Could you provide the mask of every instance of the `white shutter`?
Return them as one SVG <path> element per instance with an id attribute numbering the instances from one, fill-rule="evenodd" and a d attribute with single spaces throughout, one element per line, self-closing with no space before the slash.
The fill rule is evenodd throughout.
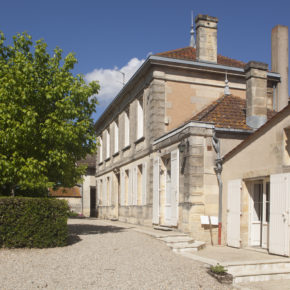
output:
<path id="1" fill-rule="evenodd" d="M 173 226 L 177 226 L 178 218 L 178 210 L 179 190 L 179 151 L 178 149 L 171 152 L 171 187 L 170 191 L 171 197 L 171 225 Z"/>
<path id="2" fill-rule="evenodd" d="M 124 138 L 125 138 L 124 143 L 124 147 L 128 146 L 130 143 L 130 127 L 129 118 L 127 113 L 125 113 L 124 116 L 124 127 L 125 131 Z"/>
<path id="3" fill-rule="evenodd" d="M 138 203 L 138 172 L 137 167 L 136 165 L 133 169 L 133 200 L 132 204 L 135 205 L 139 204 Z"/>
<path id="4" fill-rule="evenodd" d="M 108 193 L 109 191 L 108 204 L 110 207 L 112 204 L 112 176 L 110 176 L 109 179 L 109 185 L 108 183 L 109 188 Z"/>
<path id="5" fill-rule="evenodd" d="M 142 205 L 146 205 L 146 199 L 147 193 L 146 195 L 147 186 L 146 188 L 147 180 L 147 164 L 145 161 L 142 165 Z"/>
<path id="6" fill-rule="evenodd" d="M 107 206 L 107 180 L 105 177 L 103 184 L 103 206 Z"/>
<path id="7" fill-rule="evenodd" d="M 275 174 L 270 176 L 270 205 L 269 240 L 269 253 L 275 254 L 289 256 L 289 214 L 290 206 L 289 202 L 290 186 L 290 173 L 284 174 Z"/>
<path id="8" fill-rule="evenodd" d="M 160 186 L 159 177 L 160 179 L 159 173 L 160 175 L 159 157 L 155 157 L 153 161 L 153 218 L 152 220 L 153 224 L 159 224 L 159 190 Z"/>
<path id="9" fill-rule="evenodd" d="M 124 200 L 125 198 L 125 173 L 123 169 L 121 169 L 120 176 L 120 205 L 123 206 L 125 202 Z"/>
<path id="10" fill-rule="evenodd" d="M 117 153 L 119 150 L 119 130 L 118 125 L 115 121 L 114 125 L 115 123 L 114 130 L 114 153 Z"/>
<path id="11" fill-rule="evenodd" d="M 100 163 L 103 162 L 103 144 L 102 137 L 99 137 L 99 145 L 100 143 L 99 150 L 99 161 Z"/>
<path id="12" fill-rule="evenodd" d="M 107 129 L 106 134 L 106 158 L 109 158 L 110 156 L 110 133 Z"/>
<path id="13" fill-rule="evenodd" d="M 132 169 L 129 169 L 129 177 L 128 192 L 128 205 L 132 205 L 132 190 L 133 192 L 132 188 L 133 190 L 132 186 L 133 188 L 132 180 L 133 182 L 132 173 Z"/>
<path id="14" fill-rule="evenodd" d="M 142 100 L 138 101 L 137 102 L 137 139 L 141 138 L 142 136 L 143 138 L 143 118 L 144 120 L 143 113 L 143 109 L 141 103 Z"/>
<path id="15" fill-rule="evenodd" d="M 236 247 L 239 248 L 240 246 L 240 222 L 241 206 L 240 202 L 241 198 L 241 189 L 242 183 L 241 179 L 237 179 L 235 180 L 231 180 L 228 182 L 227 205 L 227 212 L 228 210 L 227 217 L 227 242 L 228 246 Z"/>

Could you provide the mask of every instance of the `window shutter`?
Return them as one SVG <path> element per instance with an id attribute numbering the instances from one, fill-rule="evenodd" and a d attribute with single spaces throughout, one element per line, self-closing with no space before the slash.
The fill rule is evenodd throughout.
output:
<path id="1" fill-rule="evenodd" d="M 137 174 L 138 170 L 137 172 L 137 167 L 136 165 L 133 169 L 133 199 L 132 203 L 133 205 L 137 205 L 138 201 L 137 203 L 138 197 L 138 187 Z"/>
<path id="2" fill-rule="evenodd" d="M 128 192 L 128 205 L 132 205 L 132 193 L 133 189 L 132 191 L 133 183 L 132 185 L 133 181 L 132 174 L 132 169 L 129 169 L 129 177 Z"/>
<path id="3" fill-rule="evenodd" d="M 137 139 L 141 138 L 142 136 L 143 138 L 143 122 L 144 118 L 143 114 L 143 110 L 142 106 L 140 102 L 142 101 L 140 100 L 141 101 L 137 101 Z"/>
<path id="4" fill-rule="evenodd" d="M 227 219 L 227 242 L 228 246 L 236 247 L 239 248 L 240 246 L 240 226 L 241 202 L 241 191 L 242 183 L 241 179 L 237 179 L 235 180 L 231 180 L 228 182 L 227 203 L 228 210 Z"/>
<path id="5" fill-rule="evenodd" d="M 124 206 L 125 190 L 125 173 L 123 169 L 121 169 L 120 178 L 120 205 L 123 206 Z"/>
<path id="6" fill-rule="evenodd" d="M 142 165 L 142 205 L 146 205 L 147 201 L 146 203 L 147 193 L 146 195 L 147 186 L 146 188 L 147 182 L 147 164 L 145 161 Z"/>
<path id="7" fill-rule="evenodd" d="M 171 152 L 171 184 L 170 188 L 171 202 L 171 225 L 176 226 L 178 221 L 178 209 L 179 189 L 179 149 L 177 149 Z"/>
<path id="8" fill-rule="evenodd" d="M 153 218 L 152 220 L 153 224 L 159 224 L 159 179 L 160 169 L 159 162 L 159 157 L 155 157 L 153 161 Z"/>
<path id="9" fill-rule="evenodd" d="M 103 186 L 103 206 L 107 206 L 107 181 L 108 180 L 104 179 Z"/>

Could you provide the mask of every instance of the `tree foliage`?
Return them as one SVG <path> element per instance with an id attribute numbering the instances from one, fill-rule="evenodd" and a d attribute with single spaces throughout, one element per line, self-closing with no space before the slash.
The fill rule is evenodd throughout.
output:
<path id="1" fill-rule="evenodd" d="M 95 110 L 97 102 L 96 95 L 100 87 L 96 82 L 92 82 L 87 85 L 81 75 L 74 76 L 71 72 L 77 62 L 74 54 L 70 53 L 63 59 L 61 49 L 55 48 L 52 57 L 47 51 L 47 45 L 43 40 L 39 40 L 34 44 L 31 37 L 27 33 L 19 34 L 13 37 L 13 45 L 7 45 L 4 35 L 0 31 L 0 189 L 11 192 L 18 188 L 22 190 L 40 188 L 45 188 L 53 186 L 73 186 L 84 172 L 84 168 L 76 166 L 77 161 L 94 152 L 96 148 L 92 115 Z"/>

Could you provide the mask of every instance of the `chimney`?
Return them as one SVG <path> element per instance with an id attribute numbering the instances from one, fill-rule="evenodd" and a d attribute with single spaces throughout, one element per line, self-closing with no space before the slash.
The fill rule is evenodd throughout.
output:
<path id="1" fill-rule="evenodd" d="M 276 108 L 274 108 L 278 111 L 282 110 L 286 106 L 288 105 L 288 68 L 289 62 L 288 39 L 288 26 L 277 25 L 272 29 L 272 33 L 271 38 L 272 38 L 271 45 L 272 53 L 271 57 L 272 67 L 272 71 L 280 73 L 281 77 L 281 81 L 278 85 L 278 92 Z"/>
<path id="2" fill-rule="evenodd" d="M 261 62 L 249 61 L 245 67 L 246 79 L 246 99 L 247 103 L 246 114 L 246 123 L 250 128 L 256 129 L 263 125 L 267 120 L 267 76 L 268 64 L 266 64 Z"/>
<path id="3" fill-rule="evenodd" d="M 195 18 L 196 28 L 196 57 L 198 61 L 206 62 L 217 63 L 217 28 L 218 18 L 200 14 Z"/>

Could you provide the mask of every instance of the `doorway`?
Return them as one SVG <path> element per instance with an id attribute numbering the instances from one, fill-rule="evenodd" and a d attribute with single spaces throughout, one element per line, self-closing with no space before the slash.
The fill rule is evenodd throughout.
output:
<path id="1" fill-rule="evenodd" d="M 254 181 L 252 185 L 251 200 L 251 227 L 250 244 L 251 246 L 260 247 L 265 249 L 269 249 L 269 228 L 270 206 L 270 183 L 269 179 Z"/>
<path id="2" fill-rule="evenodd" d="M 97 217 L 96 200 L 96 188 L 95 186 L 91 186 L 90 189 L 90 217 Z"/>

